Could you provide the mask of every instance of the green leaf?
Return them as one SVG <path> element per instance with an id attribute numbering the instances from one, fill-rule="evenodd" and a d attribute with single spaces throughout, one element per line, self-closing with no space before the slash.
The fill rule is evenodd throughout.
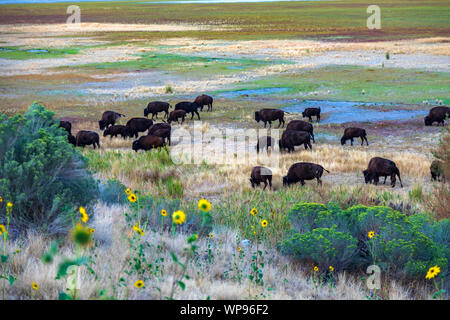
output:
<path id="1" fill-rule="evenodd" d="M 1 255 L 1 261 L 2 263 L 6 263 L 8 260 L 9 256 L 7 255 Z"/>
<path id="2" fill-rule="evenodd" d="M 16 278 L 11 275 L 9 277 L 9 283 L 11 287 L 14 283 L 16 279 Z"/>
<path id="3" fill-rule="evenodd" d="M 58 298 L 60 300 L 72 300 L 72 298 L 64 292 L 60 292 Z"/>
<path id="4" fill-rule="evenodd" d="M 170 254 L 174 262 L 178 263 L 178 259 L 175 254 L 171 251 L 170 250 Z"/>
<path id="5" fill-rule="evenodd" d="M 76 259 L 72 259 L 74 260 L 69 259 L 65 259 L 62 263 L 59 264 L 57 275 L 55 279 L 61 279 L 59 278 L 64 277 L 67 275 L 67 271 L 69 267 L 74 265 L 79 266 L 83 265 L 87 266 L 88 264 L 88 260 L 85 258 L 80 258 Z"/>
<path id="6" fill-rule="evenodd" d="M 185 285 L 184 282 L 180 281 L 177 281 L 178 284 L 184 292 L 185 289 Z"/>

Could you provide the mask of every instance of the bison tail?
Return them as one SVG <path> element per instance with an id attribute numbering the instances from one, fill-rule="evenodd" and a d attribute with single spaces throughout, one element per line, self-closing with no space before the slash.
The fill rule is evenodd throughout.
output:
<path id="1" fill-rule="evenodd" d="M 322 168 L 328 173 L 330 173 L 330 171 L 326 170 L 328 169 Z"/>

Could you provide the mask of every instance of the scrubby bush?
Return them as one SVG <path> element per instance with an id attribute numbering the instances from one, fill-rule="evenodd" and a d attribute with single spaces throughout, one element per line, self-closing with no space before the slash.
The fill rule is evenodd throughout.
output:
<path id="1" fill-rule="evenodd" d="M 11 218 L 11 231 L 20 232 L 30 228 L 51 234 L 63 231 L 70 225 L 71 215 L 79 205 L 88 206 L 98 195 L 97 183 L 86 169 L 86 159 L 68 142 L 66 130 L 58 127 L 59 121 L 53 119 L 53 112 L 46 110 L 41 104 L 33 103 L 25 115 L 18 115 L 8 118 L 4 115 L 0 114 L 0 195 L 4 200 L 3 204 L 7 201 L 12 202 L 14 206 Z M 0 223 L 4 222 L 4 216 L 0 215 Z"/>
<path id="2" fill-rule="evenodd" d="M 428 270 L 431 266 L 438 265 L 444 275 L 448 272 L 450 228 L 450 220 L 446 219 L 436 222 L 422 214 L 408 216 L 389 207 L 377 206 L 370 207 L 359 205 L 342 210 L 335 204 L 331 203 L 326 206 L 321 204 L 299 203 L 290 210 L 288 215 L 293 228 L 279 246 L 281 252 L 306 261 L 312 260 L 315 264 L 326 268 L 331 264 L 334 268 L 351 270 L 357 267 L 376 264 L 384 271 L 394 277 L 423 279 Z M 367 237 L 370 231 L 374 232 L 374 238 Z"/>
<path id="3" fill-rule="evenodd" d="M 105 203 L 109 205 L 114 204 L 126 204 L 128 200 L 127 195 L 122 191 L 126 189 L 121 182 L 115 179 L 109 179 L 104 183 L 100 184 L 99 188 L 100 190 L 100 200 Z"/>

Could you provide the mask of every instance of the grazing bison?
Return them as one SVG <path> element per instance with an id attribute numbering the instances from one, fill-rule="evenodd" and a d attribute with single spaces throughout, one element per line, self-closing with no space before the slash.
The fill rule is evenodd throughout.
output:
<path id="1" fill-rule="evenodd" d="M 156 114 L 156 118 L 158 117 L 158 113 L 161 112 L 165 112 L 165 117 L 168 117 L 169 112 L 169 108 L 172 106 L 169 103 L 160 101 L 152 101 L 154 102 L 150 102 L 144 110 L 144 116 L 147 117 L 151 112 L 152 116 L 152 120 Z"/>
<path id="2" fill-rule="evenodd" d="M 372 183 L 372 180 L 376 186 L 379 181 L 379 176 L 383 177 L 391 176 L 391 186 L 395 188 L 396 180 L 396 174 L 398 177 L 402 188 L 403 187 L 401 179 L 399 170 L 394 162 L 390 160 L 379 157 L 374 157 L 369 161 L 368 168 L 362 172 L 364 173 L 365 183 Z"/>
<path id="3" fill-rule="evenodd" d="M 309 132 L 313 141 L 314 142 L 315 142 L 313 130 L 313 126 L 311 123 L 303 121 L 304 120 L 291 120 L 286 127 L 286 130 L 292 130 Z"/>
<path id="4" fill-rule="evenodd" d="M 305 148 L 305 151 L 309 147 L 312 151 L 312 147 L 310 139 L 310 135 L 309 133 L 304 131 L 286 130 L 287 131 L 284 131 L 280 140 L 279 141 L 279 147 L 281 152 L 284 149 L 288 149 L 288 152 L 294 151 L 294 146 L 298 146 L 303 144 Z"/>
<path id="5" fill-rule="evenodd" d="M 137 138 L 139 132 L 143 132 L 147 130 L 153 125 L 153 121 L 151 119 L 143 118 L 131 118 L 126 124 L 128 135 L 129 137 L 133 137 Z"/>
<path id="6" fill-rule="evenodd" d="M 305 162 L 300 162 L 292 165 L 289 169 L 287 175 L 283 179 L 283 184 L 284 186 L 299 182 L 300 181 L 302 186 L 305 184 L 304 180 L 310 180 L 317 179 L 319 185 L 322 185 L 321 177 L 324 170 L 330 172 L 322 167 L 322 166 L 317 164 Z"/>
<path id="7" fill-rule="evenodd" d="M 270 190 L 272 187 L 272 171 L 269 169 L 262 166 L 254 166 L 252 170 L 250 180 L 253 189 L 254 187 L 255 189 L 255 185 L 259 186 L 261 184 L 259 183 L 264 183 L 264 187 L 263 189 L 264 191 L 269 183 Z"/>
<path id="8" fill-rule="evenodd" d="M 92 131 L 82 130 L 77 133 L 76 138 L 76 146 L 80 146 L 84 148 L 84 146 L 89 145 L 93 145 L 94 149 L 97 147 L 100 148 L 99 139 L 100 141 L 98 133 Z"/>
<path id="9" fill-rule="evenodd" d="M 450 118 L 450 107 L 438 106 L 440 107 L 435 107 L 430 110 L 428 115 L 424 118 L 425 125 L 428 126 L 432 126 L 433 123 L 436 122 L 439 124 L 443 124 L 441 125 L 444 126 L 444 121 L 446 118 Z"/>
<path id="10" fill-rule="evenodd" d="M 344 134 L 341 139 L 341 145 L 345 145 L 347 140 L 351 140 L 351 144 L 353 147 L 353 139 L 359 137 L 361 138 L 361 147 L 363 144 L 365 140 L 368 147 L 368 144 L 367 137 L 365 129 L 360 128 L 350 127 L 351 128 L 347 128 L 344 130 Z"/>
<path id="11" fill-rule="evenodd" d="M 171 142 L 171 128 L 170 124 L 166 123 L 156 123 L 158 124 L 154 124 L 149 128 L 148 133 L 148 135 L 152 135 L 161 137 L 165 139 L 167 138 L 170 146 Z"/>
<path id="12" fill-rule="evenodd" d="M 164 147 L 165 143 L 164 138 L 158 136 L 150 135 L 146 135 L 148 136 L 143 136 L 133 142 L 132 146 L 132 150 L 136 151 L 141 150 L 146 150 L 144 151 L 150 150 L 156 148 Z"/>
<path id="13" fill-rule="evenodd" d="M 308 117 L 310 121 L 311 123 L 312 121 L 312 116 L 316 116 L 319 123 L 320 119 L 320 114 L 321 110 L 320 107 L 318 108 L 307 108 L 302 112 L 302 116 L 304 117 Z"/>
<path id="14" fill-rule="evenodd" d="M 173 121 L 177 121 L 178 124 L 179 122 L 180 117 L 182 119 L 181 122 L 182 123 L 184 122 L 186 114 L 186 111 L 179 109 L 181 110 L 175 110 L 171 112 L 170 113 L 169 117 L 167 121 L 169 124 Z"/>
<path id="15" fill-rule="evenodd" d="M 434 160 L 431 165 L 430 167 L 431 177 L 432 180 L 436 180 L 441 181 L 440 178 L 441 176 L 442 178 L 442 179 L 445 183 L 445 177 L 444 173 L 443 162 L 439 160 Z"/>
<path id="16" fill-rule="evenodd" d="M 111 140 L 113 137 L 117 137 L 117 135 L 121 135 L 124 139 L 129 136 L 127 126 L 121 125 L 114 125 L 108 127 L 104 130 L 103 135 L 105 137 L 109 135 L 110 135 Z"/>
<path id="17" fill-rule="evenodd" d="M 265 128 L 268 121 L 269 123 L 269 127 L 271 127 L 272 120 L 273 121 L 279 120 L 279 124 L 278 128 L 280 127 L 283 122 L 283 128 L 285 124 L 284 115 L 285 111 L 278 109 L 272 109 L 268 108 L 266 109 L 262 109 L 256 112 L 255 113 L 255 119 L 259 124 L 259 120 L 264 122 L 264 126 Z"/>
<path id="18" fill-rule="evenodd" d="M 192 117 L 191 118 L 192 120 L 194 116 L 194 112 L 198 117 L 198 120 L 200 120 L 200 117 L 198 111 L 199 106 L 197 103 L 193 102 L 189 102 L 183 101 L 185 102 L 180 102 L 175 105 L 175 110 L 183 110 L 187 113 L 191 113 Z"/>
<path id="19" fill-rule="evenodd" d="M 207 111 L 212 111 L 213 98 L 210 96 L 203 94 L 197 97 L 196 98 L 194 102 L 198 105 L 199 105 L 200 110 L 203 111 L 203 107 L 206 105 L 208 107 Z"/>
<path id="20" fill-rule="evenodd" d="M 273 149 L 275 146 L 275 139 L 270 136 L 263 136 L 258 139 L 256 147 L 257 153 L 259 153 L 260 149 L 262 150 L 266 149 L 267 153 L 269 153 L 269 147 L 271 147 Z"/>
<path id="21" fill-rule="evenodd" d="M 124 117 L 125 115 L 112 111 L 105 111 L 102 115 L 102 119 L 98 121 L 100 130 L 104 130 L 106 128 L 110 125 L 115 125 L 116 120 L 121 117 Z"/>
<path id="22" fill-rule="evenodd" d="M 71 130 L 72 126 L 70 122 L 68 121 L 60 121 L 59 127 L 63 128 L 67 131 L 70 136 L 71 134 Z"/>

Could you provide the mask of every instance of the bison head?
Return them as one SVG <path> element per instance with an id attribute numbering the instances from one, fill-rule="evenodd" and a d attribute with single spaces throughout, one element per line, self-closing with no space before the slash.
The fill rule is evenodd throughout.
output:
<path id="1" fill-rule="evenodd" d="M 136 152 L 140 149 L 140 145 L 139 140 L 137 140 L 133 142 L 132 146 L 132 150 L 136 151 Z"/>
<path id="2" fill-rule="evenodd" d="M 341 139 L 341 145 L 345 145 L 346 144 L 346 140 L 343 136 Z"/>
<path id="3" fill-rule="evenodd" d="M 432 121 L 430 117 L 428 116 L 427 115 L 424 119 L 425 125 L 428 126 L 432 126 Z"/>
<path id="4" fill-rule="evenodd" d="M 259 112 L 257 110 L 255 113 L 255 119 L 258 123 L 260 120 Z"/>
<path id="5" fill-rule="evenodd" d="M 102 120 L 100 120 L 98 121 L 100 130 L 104 130 L 105 126 L 105 122 Z"/>
<path id="6" fill-rule="evenodd" d="M 283 179 L 283 186 L 289 185 L 289 181 L 288 176 L 284 176 Z"/>
<path id="7" fill-rule="evenodd" d="M 149 111 L 146 107 L 144 110 L 144 116 L 147 117 L 148 117 Z"/>
<path id="8" fill-rule="evenodd" d="M 283 143 L 281 138 L 278 142 L 279 146 L 279 148 L 280 152 L 281 152 L 283 148 Z"/>
<path id="9" fill-rule="evenodd" d="M 103 132 L 103 136 L 106 137 L 108 135 L 110 130 L 108 129 L 110 128 L 105 128 L 107 129 Z"/>
<path id="10" fill-rule="evenodd" d="M 372 178 L 371 180 L 371 175 L 368 170 L 364 170 L 363 173 L 365 180 L 365 182 L 366 184 L 371 182 Z"/>
<path id="11" fill-rule="evenodd" d="M 69 143 L 75 146 L 76 146 L 76 140 L 75 136 L 74 136 L 70 134 L 69 133 L 68 138 Z"/>
<path id="12" fill-rule="evenodd" d="M 307 115 L 306 116 L 305 111 L 302 112 L 302 117 L 306 117 Z"/>

